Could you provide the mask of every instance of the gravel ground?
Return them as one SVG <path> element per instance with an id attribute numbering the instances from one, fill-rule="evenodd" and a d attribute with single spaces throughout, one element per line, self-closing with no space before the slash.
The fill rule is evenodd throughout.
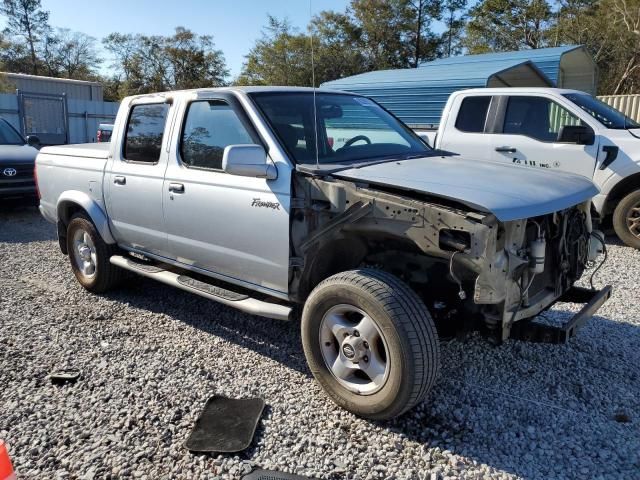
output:
<path id="1" fill-rule="evenodd" d="M 443 343 L 441 377 L 429 400 L 393 422 L 376 423 L 360 419 L 336 407 L 327 399 L 306 368 L 297 325 L 252 317 L 195 296 L 139 278 L 126 289 L 102 296 L 90 295 L 78 285 L 56 243 L 54 226 L 41 219 L 34 208 L 0 211 L 0 437 L 9 443 L 13 463 L 20 478 L 148 478 L 238 478 L 257 466 L 321 478 L 476 479 L 501 478 L 566 479 L 640 478 L 640 297 L 640 252 L 611 243 L 609 261 L 597 277 L 597 284 L 613 283 L 614 296 L 568 345 L 542 345 L 510 341 L 496 349 L 480 338 Z M 260 396 L 268 403 L 251 448 L 237 456 L 193 455 L 182 447 L 205 400 L 214 393 L 237 397 Z M 50 371 L 64 367 L 79 368 L 83 375 L 75 385 L 54 386 L 45 378 Z M 561 305 L 548 314 L 555 319 L 567 319 L 575 306 Z"/>

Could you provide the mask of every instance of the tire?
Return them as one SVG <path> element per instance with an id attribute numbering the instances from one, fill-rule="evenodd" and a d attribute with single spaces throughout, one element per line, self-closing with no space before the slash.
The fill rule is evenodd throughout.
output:
<path id="1" fill-rule="evenodd" d="M 304 307 L 302 318 L 302 338 L 305 355 L 313 375 L 333 401 L 341 407 L 359 416 L 376 420 L 390 419 L 404 413 L 424 399 L 434 384 L 439 370 L 439 343 L 434 323 L 424 303 L 410 288 L 396 277 L 383 271 L 367 269 L 358 269 L 337 274 L 321 282 L 311 293 Z"/>
<path id="2" fill-rule="evenodd" d="M 640 189 L 630 193 L 621 199 L 614 211 L 613 216 L 613 226 L 616 233 L 621 240 L 627 245 L 640 250 Z"/>
<path id="3" fill-rule="evenodd" d="M 86 289 L 94 293 L 102 293 L 118 285 L 124 277 L 124 271 L 110 263 L 109 258 L 118 252 L 117 246 L 106 244 L 97 231 L 91 220 L 85 214 L 79 213 L 73 216 L 67 227 L 67 249 L 72 269 L 79 283 Z"/>

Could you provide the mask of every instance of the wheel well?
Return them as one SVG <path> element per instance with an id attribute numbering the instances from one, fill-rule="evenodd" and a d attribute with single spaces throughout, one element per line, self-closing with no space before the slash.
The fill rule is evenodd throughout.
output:
<path id="1" fill-rule="evenodd" d="M 617 184 L 613 188 L 607 197 L 605 212 L 608 214 L 613 213 L 616 204 L 629 193 L 640 188 L 640 173 L 636 173 L 622 180 Z"/>
<path id="2" fill-rule="evenodd" d="M 78 204 L 70 201 L 64 201 L 58 207 L 58 223 L 57 221 L 58 239 L 59 245 L 62 253 L 66 255 L 68 254 L 66 241 L 67 227 L 70 220 L 76 213 L 85 213 L 89 219 L 90 217 L 84 208 Z"/>
<path id="3" fill-rule="evenodd" d="M 315 249 L 310 263 L 304 272 L 299 294 L 300 298 L 306 298 L 316 285 L 332 275 L 343 271 L 353 269 L 360 265 L 369 250 L 364 240 L 357 237 L 340 237 L 324 243 Z"/>
<path id="4" fill-rule="evenodd" d="M 426 282 L 425 273 L 436 263 L 441 263 L 443 259 L 438 259 L 424 254 L 416 245 L 406 239 L 386 234 L 382 235 L 371 232 L 365 237 L 354 234 L 331 239 L 314 249 L 311 258 L 307 257 L 308 266 L 304 270 L 298 297 L 304 300 L 317 285 L 327 278 L 337 273 L 361 267 L 365 265 L 388 272 L 409 284 Z"/>

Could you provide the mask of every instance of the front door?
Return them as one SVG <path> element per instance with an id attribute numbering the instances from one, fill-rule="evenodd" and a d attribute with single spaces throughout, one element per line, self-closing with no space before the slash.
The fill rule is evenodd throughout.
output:
<path id="1" fill-rule="evenodd" d="M 195 100 L 181 107 L 185 110 L 185 119 L 174 141 L 163 190 L 169 248 L 179 262 L 195 267 L 228 281 L 252 287 L 258 286 L 267 291 L 284 295 L 288 289 L 290 174 L 280 169 L 276 180 L 230 175 L 222 171 L 222 156 L 226 145 L 263 144 L 237 99 L 229 94 L 215 98 Z"/>
<path id="2" fill-rule="evenodd" d="M 163 212 L 163 199 L 162 192 L 167 153 L 162 149 L 163 137 L 169 106 L 165 103 L 132 105 L 123 137 L 113 140 L 123 147 L 117 150 L 110 162 L 110 170 L 105 176 L 109 217 L 113 234 L 120 245 L 160 255 L 167 256 L 167 240 Z"/>
<path id="3" fill-rule="evenodd" d="M 497 132 L 489 135 L 491 143 L 490 147 L 496 161 L 528 167 L 564 171 L 578 174 L 591 179 L 595 170 L 598 148 L 597 138 L 593 145 L 580 145 L 573 143 L 560 143 L 557 136 L 564 125 L 587 125 L 582 120 L 552 99 L 540 96 L 511 96 L 503 98 L 502 110 L 497 115 L 505 119 L 497 127 Z"/>

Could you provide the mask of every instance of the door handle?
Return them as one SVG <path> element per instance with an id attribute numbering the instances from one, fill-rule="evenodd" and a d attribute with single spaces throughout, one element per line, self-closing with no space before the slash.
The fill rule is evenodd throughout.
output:
<path id="1" fill-rule="evenodd" d="M 502 146 L 504 147 L 496 147 L 495 150 L 496 152 L 505 153 L 514 153 L 516 152 L 516 148 L 507 146 Z"/>
<path id="2" fill-rule="evenodd" d="M 114 184 L 121 185 L 125 185 L 126 183 L 126 177 L 122 176 L 115 176 L 114 179 Z"/>
<path id="3" fill-rule="evenodd" d="M 178 193 L 184 193 L 185 189 L 184 184 L 178 183 L 170 183 L 169 186 L 169 192 Z"/>

